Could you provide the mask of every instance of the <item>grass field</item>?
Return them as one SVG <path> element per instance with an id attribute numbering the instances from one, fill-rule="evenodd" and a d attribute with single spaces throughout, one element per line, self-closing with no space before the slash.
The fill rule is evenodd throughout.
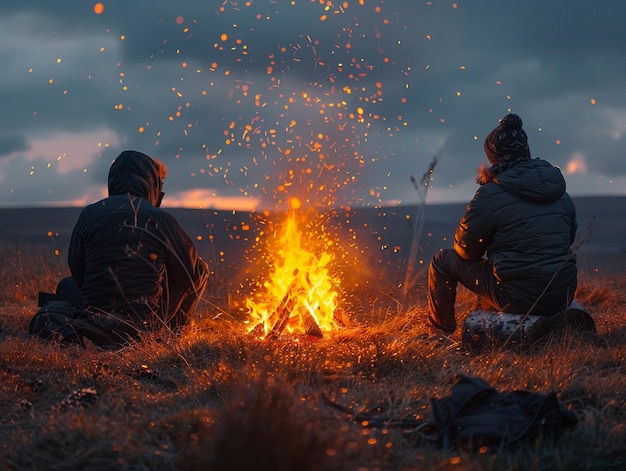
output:
<path id="1" fill-rule="evenodd" d="M 321 339 L 284 336 L 275 341 L 259 341 L 247 334 L 240 315 L 204 304 L 200 320 L 187 328 L 181 337 L 154 336 L 118 352 L 98 352 L 93 348 L 65 347 L 28 338 L 28 323 L 36 309 L 37 291 L 53 291 L 58 279 L 67 273 L 64 258 L 35 246 L 2 248 L 0 311 L 0 469 L 92 469 L 345 470 L 376 469 L 465 470 L 626 470 L 626 318 L 626 276 L 581 278 L 576 298 L 591 311 L 597 326 L 597 335 L 569 335 L 526 350 L 493 348 L 477 353 L 415 341 L 423 328 L 425 292 L 418 287 L 414 298 L 398 302 L 393 286 L 380 286 L 352 296 L 369 301 L 346 309 L 346 325 Z M 448 395 L 456 375 L 479 376 L 501 392 L 519 389 L 537 392 L 553 392 L 578 417 L 578 425 L 555 439 L 472 450 L 438 446 L 430 427 L 392 427 L 399 418 L 426 424 L 431 418 L 431 399 Z M 390 426 L 369 426 L 328 404 L 328 399 L 356 412 L 376 410 Z M 473 299 L 461 290 L 458 304 L 459 316 L 468 310 Z"/>

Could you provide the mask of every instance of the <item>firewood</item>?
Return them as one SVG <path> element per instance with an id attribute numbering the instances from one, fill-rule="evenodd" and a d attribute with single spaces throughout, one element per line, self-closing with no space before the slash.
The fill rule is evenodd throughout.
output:
<path id="1" fill-rule="evenodd" d="M 294 279 L 290 284 L 285 293 L 281 301 L 269 318 L 271 319 L 278 317 L 272 328 L 266 338 L 274 340 L 278 338 L 284 329 L 297 301 L 299 280 L 298 274 L 299 270 L 296 268 L 293 273 Z"/>

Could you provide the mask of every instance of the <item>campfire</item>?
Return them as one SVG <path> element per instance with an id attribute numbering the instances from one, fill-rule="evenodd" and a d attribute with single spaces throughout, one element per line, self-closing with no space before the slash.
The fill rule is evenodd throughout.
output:
<path id="1" fill-rule="evenodd" d="M 249 332 L 260 338 L 275 339 L 284 333 L 309 335 L 322 338 L 324 332 L 332 331 L 336 326 L 334 315 L 337 306 L 339 281 L 331 275 L 330 268 L 335 256 L 333 252 L 334 241 L 323 231 L 313 230 L 307 219 L 308 212 L 302 211 L 300 199 L 290 198 L 288 212 L 283 223 L 278 226 L 274 239 L 267 249 L 272 251 L 270 268 L 267 279 L 262 284 L 254 299 L 246 299 L 246 306 L 249 313 Z"/>

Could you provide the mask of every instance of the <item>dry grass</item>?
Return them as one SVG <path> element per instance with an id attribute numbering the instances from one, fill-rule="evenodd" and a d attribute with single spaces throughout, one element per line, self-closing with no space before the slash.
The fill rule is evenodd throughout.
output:
<path id="1" fill-rule="evenodd" d="M 577 298 L 591 310 L 599 329 L 596 336 L 568 336 L 528 352 L 493 349 L 479 354 L 439 348 L 413 341 L 422 329 L 424 310 L 419 300 L 405 308 L 381 288 L 370 296 L 386 298 L 368 311 L 347 312 L 354 322 L 325 339 L 282 338 L 274 342 L 259 342 L 245 334 L 241 321 L 206 308 L 206 318 L 189 327 L 180 338 L 152 337 L 119 352 L 98 352 L 75 347 L 61 348 L 29 338 L 26 333 L 39 290 L 51 290 L 66 268 L 53 254 L 33 248 L 25 250 L 4 249 L 0 278 L 4 288 L 0 302 L 0 469 L 113 469 L 346 470 L 369 469 L 541 470 L 624 469 L 626 465 L 626 319 L 626 276 L 582 281 Z M 389 419 L 431 419 L 430 398 L 447 396 L 456 374 L 479 376 L 500 390 L 556 391 L 558 398 L 576 413 L 580 423 L 556 441 L 472 451 L 438 448 L 424 430 L 364 426 L 326 403 L 324 397 L 357 411 L 378 406 Z M 469 295 L 460 295 L 460 306 L 469 307 Z"/>

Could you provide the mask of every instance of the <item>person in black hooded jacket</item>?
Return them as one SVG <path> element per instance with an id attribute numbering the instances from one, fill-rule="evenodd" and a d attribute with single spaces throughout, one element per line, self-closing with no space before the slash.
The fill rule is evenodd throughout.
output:
<path id="1" fill-rule="evenodd" d="M 159 208 L 163 194 L 162 187 L 168 169 L 158 160 L 136 151 L 124 151 L 114 161 L 109 171 L 108 182 L 109 197 L 83 208 L 72 233 L 67 261 L 72 275 L 60 281 L 56 295 L 71 301 L 77 309 L 78 314 L 75 319 L 67 319 L 70 325 L 56 326 L 64 340 L 82 341 L 84 337 L 101 346 L 116 345 L 139 339 L 141 332 L 158 330 L 164 328 L 174 331 L 186 324 L 195 311 L 207 284 L 209 275 L 207 264 L 200 258 L 191 240 L 173 216 Z M 51 329 L 45 328 L 34 326 L 35 333 Z"/>
<path id="2" fill-rule="evenodd" d="M 491 165 L 488 169 L 484 164 L 480 169 L 477 182 L 481 185 L 468 205 L 455 234 L 454 249 L 442 249 L 432 258 L 428 274 L 428 317 L 431 333 L 449 335 L 456 330 L 455 310 L 456 290 L 458 282 L 479 296 L 482 309 L 519 314 L 550 315 L 563 310 L 572 302 L 577 285 L 576 258 L 570 247 L 574 241 L 577 229 L 575 205 L 566 191 L 566 183 L 559 169 L 543 159 L 532 159 L 521 117 L 508 113 L 487 137 L 483 146 Z"/>

